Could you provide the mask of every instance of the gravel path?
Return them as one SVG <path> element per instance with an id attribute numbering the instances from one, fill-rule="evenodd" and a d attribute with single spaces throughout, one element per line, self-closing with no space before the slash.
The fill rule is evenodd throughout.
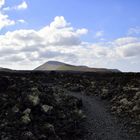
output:
<path id="1" fill-rule="evenodd" d="M 88 132 L 83 140 L 139 140 L 139 138 L 133 137 L 133 138 L 129 136 L 129 135 L 125 130 L 125 129 L 122 124 L 117 123 L 116 119 L 108 112 L 107 111 L 107 110 L 104 103 L 99 99 L 95 97 L 85 96 L 87 95 L 82 95 L 81 93 L 77 93 L 69 92 L 69 94 L 76 97 L 80 99 L 82 99 L 83 105 L 83 110 L 87 117 L 87 118 L 83 125 L 84 125 L 84 127 Z"/>

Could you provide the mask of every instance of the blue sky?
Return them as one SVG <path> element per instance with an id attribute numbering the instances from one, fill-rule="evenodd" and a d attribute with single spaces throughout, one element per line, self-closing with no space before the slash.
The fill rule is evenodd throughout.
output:
<path id="1" fill-rule="evenodd" d="M 44 26 L 48 24 L 52 21 L 55 16 L 64 16 L 66 20 L 71 22 L 73 26 L 78 28 L 83 27 L 90 29 L 91 35 L 94 35 L 94 31 L 95 32 L 99 30 L 104 30 L 105 34 L 108 39 L 112 39 L 123 36 L 127 35 L 128 29 L 140 25 L 140 18 L 139 9 L 140 1 L 138 0 L 133 0 L 135 1 L 129 0 L 88 0 L 84 1 L 78 0 L 72 0 L 68 1 L 64 0 L 40 0 L 42 1 L 34 0 L 27 0 L 26 2 L 28 3 L 29 7 L 27 10 L 18 12 L 14 11 L 9 11 L 9 16 L 10 14 L 13 19 L 21 18 L 25 19 L 28 23 L 29 24 L 19 26 L 18 28 L 28 28 L 39 29 Z M 12 0 L 7 0 L 6 2 L 6 6 L 12 5 L 17 5 L 22 2 L 19 0 L 10 1 Z M 90 40 L 94 39 L 93 38 L 89 36 Z"/>
<path id="2" fill-rule="evenodd" d="M 123 71 L 140 71 L 140 25 L 140 17 L 139 10 L 140 0 L 88 0 L 84 1 L 80 0 L 72 0 L 68 1 L 64 0 L 13 0 L 0 0 L 0 38 L 2 43 L 5 38 L 16 40 L 15 36 L 15 34 L 20 36 L 20 41 L 26 44 L 21 47 L 17 41 L 13 42 L 15 43 L 9 41 L 8 45 L 6 43 L 0 44 L 0 52 L 1 56 L 6 57 L 5 59 L 0 57 L 0 61 L 1 60 L 8 62 L 0 65 L 6 67 L 11 67 L 17 69 L 31 69 L 35 67 L 39 64 L 49 60 L 58 60 L 66 62 L 73 64 L 80 64 L 96 67 L 100 67 L 117 68 Z M 23 49 L 25 46 L 28 50 L 31 46 L 21 35 L 25 34 L 26 38 L 30 39 L 34 41 L 35 47 L 39 43 L 33 37 L 35 36 L 42 37 L 42 34 L 48 36 L 48 32 L 53 35 L 50 37 L 43 37 L 43 41 L 38 48 L 33 49 L 29 52 L 24 52 Z M 6 56 L 7 52 L 11 51 L 11 56 L 17 63 L 15 66 L 10 60 L 10 56 Z M 31 54 L 35 54 L 34 64 L 31 58 Z M 18 47 L 14 46 L 12 51 L 10 50 L 14 43 Z M 51 27 L 51 23 L 55 23 L 55 27 Z M 20 63 L 25 64 L 22 68 L 20 65 Z M 52 42 L 54 38 L 59 41 Z M 88 57 L 87 56 L 88 52 L 92 52 Z M 62 24 L 58 28 L 58 23 Z M 33 36 L 31 39 L 30 35 L 31 33 Z M 5 19 L 2 15 L 7 16 Z M 6 32 L 10 32 L 9 36 Z M 44 41 L 48 43 L 43 44 Z M 9 49 L 7 45 L 11 46 Z M 43 51 L 43 58 L 41 55 Z M 50 42 L 45 41 L 48 39 Z M 70 41 L 75 43 L 69 43 Z M 20 55 L 23 58 L 19 58 Z M 75 57 L 70 57 L 73 55 Z M 80 30 L 80 33 L 77 32 Z M 68 28 L 72 28 L 71 30 Z M 80 42 L 78 45 L 78 41 Z M 22 48 L 21 50 L 18 48 Z M 65 30 L 66 32 L 62 31 Z"/>

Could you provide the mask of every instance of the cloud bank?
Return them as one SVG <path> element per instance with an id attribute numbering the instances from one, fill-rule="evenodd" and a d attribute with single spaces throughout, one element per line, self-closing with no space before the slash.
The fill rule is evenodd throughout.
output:
<path id="1" fill-rule="evenodd" d="M 17 30 L 10 32 L 5 33 L 4 35 L 0 35 L 0 58 L 1 66 L 6 67 L 10 67 L 16 69 L 32 69 L 45 62 L 49 60 L 57 60 L 65 62 L 72 64 L 86 65 L 96 67 L 119 68 L 124 71 L 140 71 L 140 38 L 136 37 L 124 37 L 113 40 L 109 42 L 95 43 L 82 41 L 81 36 L 88 34 L 88 30 L 84 28 L 78 29 L 74 29 L 69 22 L 67 22 L 63 16 L 56 16 L 50 24 L 44 27 L 39 30 Z M 134 68 L 135 65 L 135 70 Z"/>

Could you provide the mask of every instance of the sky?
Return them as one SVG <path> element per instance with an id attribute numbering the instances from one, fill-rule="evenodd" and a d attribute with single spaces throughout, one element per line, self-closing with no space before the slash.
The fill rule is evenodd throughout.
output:
<path id="1" fill-rule="evenodd" d="M 140 72 L 140 14 L 139 10 L 140 2 L 139 0 L 68 0 L 70 1 L 62 0 L 0 0 L 0 67 L 15 69 L 31 70 L 49 60 L 55 60 L 76 65 L 85 65 L 98 68 L 102 67 L 116 69 L 128 72 Z"/>

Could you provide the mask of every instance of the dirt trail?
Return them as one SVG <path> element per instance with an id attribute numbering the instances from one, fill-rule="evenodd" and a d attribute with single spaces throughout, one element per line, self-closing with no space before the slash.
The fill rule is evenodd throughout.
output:
<path id="1" fill-rule="evenodd" d="M 117 123 L 116 119 L 108 112 L 103 102 L 99 99 L 95 97 L 85 96 L 87 95 L 82 95 L 81 93 L 77 93 L 69 92 L 69 94 L 76 97 L 80 99 L 82 99 L 83 104 L 83 108 L 85 115 L 86 113 L 87 118 L 83 125 L 86 130 L 88 130 L 88 132 L 83 140 L 137 140 L 140 138 L 133 137 L 133 138 L 129 136 L 129 135 L 125 130 L 125 129 L 122 124 Z"/>

